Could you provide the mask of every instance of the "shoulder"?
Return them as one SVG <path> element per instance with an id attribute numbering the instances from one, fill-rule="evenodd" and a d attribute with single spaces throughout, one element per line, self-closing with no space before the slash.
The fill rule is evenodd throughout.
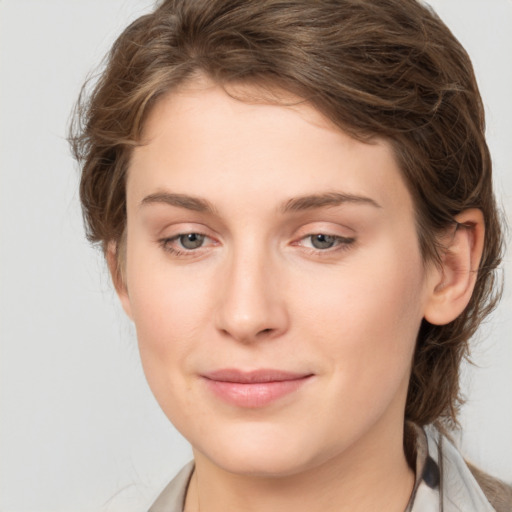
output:
<path id="1" fill-rule="evenodd" d="M 473 476 L 490 502 L 497 512 L 510 512 L 512 509 L 512 486 L 488 474 L 466 461 L 466 463 Z"/>

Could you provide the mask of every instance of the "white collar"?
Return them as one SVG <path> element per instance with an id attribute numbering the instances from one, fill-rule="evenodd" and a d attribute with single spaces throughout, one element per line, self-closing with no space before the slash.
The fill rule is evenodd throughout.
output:
<path id="1" fill-rule="evenodd" d="M 417 446 L 419 447 L 426 441 L 422 462 L 421 479 L 414 492 L 414 499 L 409 512 L 495 512 L 461 455 L 454 445 L 434 427 L 430 425 L 422 430 L 418 428 Z M 417 450 L 419 458 L 421 450 Z"/>

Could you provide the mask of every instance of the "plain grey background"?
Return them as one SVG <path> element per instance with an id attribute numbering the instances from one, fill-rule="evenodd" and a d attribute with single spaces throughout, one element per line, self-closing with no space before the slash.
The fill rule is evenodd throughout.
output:
<path id="1" fill-rule="evenodd" d="M 163 416 L 146 385 L 139 362 L 134 332 L 117 303 L 101 255 L 85 242 L 77 196 L 78 173 L 65 140 L 68 118 L 82 82 L 98 63 L 116 37 L 128 22 L 150 9 L 151 0 L 0 0 L 0 512 L 144 511 L 158 491 L 191 455 L 189 447 Z M 512 0 L 434 0 L 430 1 L 472 55 L 488 116 L 488 139 L 494 159 L 497 191 L 508 217 L 512 218 Z M 465 368 L 463 385 L 469 400 L 462 414 L 463 432 L 459 437 L 465 454 L 485 469 L 512 482 L 512 295 L 509 283 L 502 303 L 475 341 L 474 358 L 479 368 Z M 505 272 L 512 281 L 512 263 L 510 249 L 505 260 Z"/>

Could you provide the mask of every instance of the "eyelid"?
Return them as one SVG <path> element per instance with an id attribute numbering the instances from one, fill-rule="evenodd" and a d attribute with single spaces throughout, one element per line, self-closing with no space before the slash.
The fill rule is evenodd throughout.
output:
<path id="1" fill-rule="evenodd" d="M 300 238 L 305 238 L 317 234 L 321 234 L 348 239 L 356 236 L 356 231 L 353 227 L 336 222 L 328 221 L 315 221 L 302 224 L 295 230 L 293 236 L 296 240 Z"/>
<path id="2" fill-rule="evenodd" d="M 171 238 L 174 236 L 178 236 L 183 234 L 192 233 L 204 234 L 205 236 L 209 236 L 213 233 L 212 229 L 203 223 L 199 222 L 176 220 L 174 219 L 166 222 L 159 222 L 151 231 L 155 238 Z"/>

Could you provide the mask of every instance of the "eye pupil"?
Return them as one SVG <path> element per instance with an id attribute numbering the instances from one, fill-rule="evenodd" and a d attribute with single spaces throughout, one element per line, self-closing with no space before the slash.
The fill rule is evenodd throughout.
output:
<path id="1" fill-rule="evenodd" d="M 334 245 L 336 240 L 334 236 L 322 234 L 316 234 L 311 236 L 311 240 L 312 246 L 318 249 L 326 249 L 330 248 Z"/>
<path id="2" fill-rule="evenodd" d="M 195 249 L 201 247 L 204 241 L 205 236 L 197 233 L 187 233 L 189 234 L 180 235 L 179 240 L 181 245 L 186 249 Z"/>

